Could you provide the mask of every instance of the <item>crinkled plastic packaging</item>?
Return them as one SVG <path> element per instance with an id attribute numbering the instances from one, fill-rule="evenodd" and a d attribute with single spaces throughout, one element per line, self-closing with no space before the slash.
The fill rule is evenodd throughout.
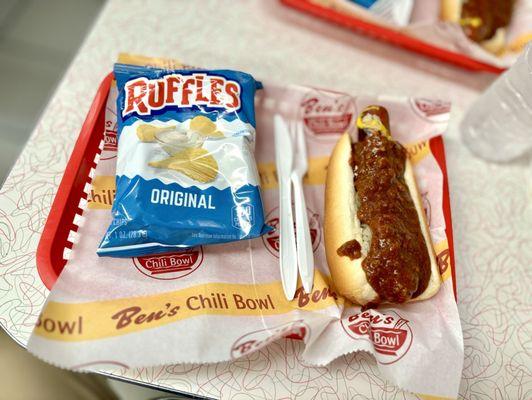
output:
<path id="1" fill-rule="evenodd" d="M 116 176 L 116 194 L 112 209 L 113 220 L 99 246 L 97 253 L 101 256 L 132 257 L 171 251 L 175 249 L 254 238 L 271 230 L 265 224 L 258 175 L 254 157 L 255 130 L 254 94 L 262 86 L 250 74 L 228 70 L 171 70 L 116 64 L 114 70 L 118 91 L 117 105 L 118 115 L 118 152 Z"/>

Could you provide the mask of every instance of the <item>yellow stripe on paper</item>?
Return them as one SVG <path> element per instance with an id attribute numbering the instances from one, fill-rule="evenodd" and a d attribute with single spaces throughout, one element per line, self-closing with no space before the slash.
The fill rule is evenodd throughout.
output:
<path id="1" fill-rule="evenodd" d="M 88 207 L 92 209 L 110 209 L 113 202 L 116 188 L 114 176 L 96 176 L 93 181 L 89 199 Z M 309 158 L 308 165 L 308 171 L 304 178 L 304 185 L 324 185 L 326 181 L 327 169 L 329 158 L 328 156 Z M 258 169 L 261 186 L 263 190 L 274 189 L 278 188 L 278 181 L 276 167 L 273 161 L 268 163 L 258 163 Z M 427 141 L 418 143 L 412 144 L 406 146 L 410 160 L 414 165 L 427 156 L 430 152 L 430 147 Z"/>
<path id="2" fill-rule="evenodd" d="M 420 142 L 408 144 L 405 147 L 407 151 L 409 159 L 414 166 L 416 164 L 429 155 L 430 151 L 429 141 L 423 141 L 425 142 Z"/>
<path id="3" fill-rule="evenodd" d="M 425 394 L 416 394 L 423 400 L 452 400 L 453 398 L 438 396 L 429 395 Z"/>
<path id="4" fill-rule="evenodd" d="M 280 281 L 257 285 L 247 284 L 212 283 L 195 286 L 177 291 L 148 296 L 95 302 L 77 303 L 49 302 L 41 314 L 34 331 L 37 335 L 47 339 L 70 342 L 102 339 L 132 333 L 163 326 L 182 320 L 202 315 L 222 315 L 239 317 L 284 314 L 297 309 L 311 311 L 321 310 L 336 304 L 336 300 L 321 274 L 316 270 L 313 293 L 309 296 L 299 289 L 295 299 L 290 302 L 286 300 Z"/>
<path id="5" fill-rule="evenodd" d="M 95 176 L 92 182 L 91 190 L 90 190 L 88 198 L 88 209 L 110 209 L 113 203 L 116 190 L 115 183 L 115 176 Z"/>
<path id="6" fill-rule="evenodd" d="M 114 176 L 96 176 L 93 180 L 91 190 L 88 199 L 88 207 L 91 209 L 111 209 L 115 194 L 116 189 Z M 309 168 L 304 180 L 304 184 L 309 185 L 325 185 L 327 166 L 329 157 L 318 157 L 309 160 Z M 273 189 L 278 187 L 278 184 L 275 163 L 258 163 L 258 170 L 262 189 Z"/>
<path id="7" fill-rule="evenodd" d="M 308 159 L 308 171 L 304 178 L 303 183 L 306 185 L 324 185 L 326 180 L 327 168 L 329 160 L 329 156 L 325 156 Z M 262 189 L 274 189 L 278 187 L 277 171 L 274 162 L 269 163 L 259 163 L 258 168 Z"/>
<path id="8" fill-rule="evenodd" d="M 510 52 L 518 53 L 522 51 L 523 51 L 526 46 L 529 42 L 532 42 L 532 32 L 529 32 L 522 34 L 509 44 L 507 46 L 507 50 L 503 53 Z"/>
<path id="9" fill-rule="evenodd" d="M 141 55 L 126 53 L 120 53 L 117 62 L 120 63 L 140 66 L 155 67 L 169 69 L 178 69 L 183 68 L 183 64 L 177 60 L 166 58 L 154 57 L 150 57 Z"/>

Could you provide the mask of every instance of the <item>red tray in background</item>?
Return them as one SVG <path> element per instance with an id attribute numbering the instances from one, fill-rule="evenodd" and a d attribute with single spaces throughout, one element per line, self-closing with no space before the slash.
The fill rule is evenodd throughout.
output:
<path id="1" fill-rule="evenodd" d="M 105 126 L 105 114 L 107 99 L 113 77 L 110 73 L 103 80 L 97 92 L 68 162 L 61 182 L 59 186 L 38 245 L 36 257 L 38 272 L 45 286 L 50 290 L 67 262 L 64 257 L 64 249 L 71 249 L 73 245 L 69 240 L 69 232 L 78 230 L 74 222 L 75 216 L 83 213 L 79 207 L 80 199 L 87 199 L 87 192 L 84 187 L 91 182 L 90 173 L 91 169 L 96 167 L 95 157 L 100 153 L 100 144 L 104 138 Z M 431 149 L 443 173 L 443 208 L 449 248 L 449 266 L 451 270 L 454 294 L 456 299 L 456 286 L 454 252 L 450 203 L 444 146 L 442 136 L 437 136 L 430 140 Z"/>
<path id="2" fill-rule="evenodd" d="M 308 0 L 279 0 L 283 3 L 294 8 L 340 25 L 354 31 L 368 35 L 380 40 L 386 41 L 414 52 L 473 71 L 483 71 L 500 74 L 506 69 L 476 60 L 468 56 L 441 48 L 422 41 L 388 28 L 383 27 L 361 19 L 355 16 L 347 15 L 336 10 L 319 5 Z"/>

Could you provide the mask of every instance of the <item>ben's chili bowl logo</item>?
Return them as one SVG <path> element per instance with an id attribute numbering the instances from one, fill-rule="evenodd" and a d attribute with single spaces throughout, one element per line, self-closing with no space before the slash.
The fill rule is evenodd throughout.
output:
<path id="1" fill-rule="evenodd" d="M 195 271 L 203 263 L 203 251 L 202 246 L 166 254 L 155 255 L 133 258 L 133 263 L 138 270 L 145 275 L 151 278 L 163 280 L 170 280 L 182 278 Z"/>
<path id="2" fill-rule="evenodd" d="M 437 255 L 437 262 L 441 276 L 445 273 L 448 268 L 450 264 L 450 252 L 449 248 L 447 248 L 443 250 Z"/>
<path id="3" fill-rule="evenodd" d="M 277 207 L 269 212 L 266 217 L 267 224 L 275 229 L 262 236 L 263 243 L 269 252 L 275 257 L 279 257 L 279 229 L 280 225 L 279 214 L 279 208 Z M 319 214 L 307 208 L 307 216 L 309 224 L 310 233 L 313 251 L 316 252 L 321 241 L 321 231 L 320 218 Z"/>
<path id="4" fill-rule="evenodd" d="M 125 85 L 125 92 L 123 116 L 134 112 L 140 115 L 148 115 L 154 110 L 158 110 L 168 106 L 175 106 L 181 108 L 191 107 L 195 105 L 224 109 L 228 111 L 235 111 L 239 109 L 241 104 L 240 96 L 241 90 L 239 83 L 220 76 L 203 73 L 196 73 L 190 75 L 170 74 L 158 79 L 148 79 L 143 77 L 128 81 Z"/>
<path id="5" fill-rule="evenodd" d="M 304 340 L 311 330 L 302 320 L 296 320 L 272 328 L 255 331 L 246 334 L 237 339 L 234 343 L 231 349 L 231 358 L 235 359 L 251 353 L 281 338 L 286 337 L 293 339 Z"/>
<path id="6" fill-rule="evenodd" d="M 106 127 L 104 138 L 104 145 L 103 150 L 108 151 L 116 152 L 117 150 L 117 131 L 111 127 L 109 128 Z"/>
<path id="7" fill-rule="evenodd" d="M 115 127 L 108 127 L 106 122 L 106 128 L 104 134 L 104 138 L 103 151 L 101 155 L 101 160 L 107 160 L 112 159 L 116 157 L 117 147 L 117 132 Z"/>
<path id="8" fill-rule="evenodd" d="M 345 94 L 321 90 L 312 90 L 301 100 L 300 109 L 304 123 L 308 130 L 316 136 L 322 135 L 339 134 L 343 134 L 354 122 L 354 117 L 356 109 L 353 98 Z"/>
<path id="9" fill-rule="evenodd" d="M 117 135 L 116 124 L 111 121 L 106 121 L 105 125 L 104 140 L 104 145 L 103 150 L 108 151 L 112 151 L 116 152 L 117 150 Z"/>
<path id="10" fill-rule="evenodd" d="M 356 340 L 365 340 L 371 343 L 375 351 L 375 355 L 378 362 L 382 364 L 391 364 L 399 360 L 407 353 L 411 346 L 413 339 L 413 335 L 408 321 L 395 312 L 390 311 L 385 314 L 373 309 L 361 312 L 354 309 L 340 321 L 346 333 L 352 338 Z"/>
<path id="11" fill-rule="evenodd" d="M 447 101 L 440 100 L 436 100 L 421 98 L 411 98 L 410 101 L 414 112 L 423 118 L 432 122 L 444 122 L 448 121 L 450 113 L 451 107 L 451 103 Z"/>

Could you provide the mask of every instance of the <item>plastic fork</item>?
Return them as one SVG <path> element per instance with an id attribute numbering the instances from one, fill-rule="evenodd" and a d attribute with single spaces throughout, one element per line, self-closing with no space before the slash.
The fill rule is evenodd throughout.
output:
<path id="1" fill-rule="evenodd" d="M 293 195 L 294 201 L 296 232 L 297 263 L 304 290 L 308 293 L 312 290 L 314 278 L 314 259 L 308 219 L 306 203 L 303 187 L 303 178 L 307 172 L 308 168 L 307 151 L 303 125 L 300 120 L 291 124 L 292 129 L 295 140 L 295 154 L 293 170 L 290 176 L 294 191 Z"/>

